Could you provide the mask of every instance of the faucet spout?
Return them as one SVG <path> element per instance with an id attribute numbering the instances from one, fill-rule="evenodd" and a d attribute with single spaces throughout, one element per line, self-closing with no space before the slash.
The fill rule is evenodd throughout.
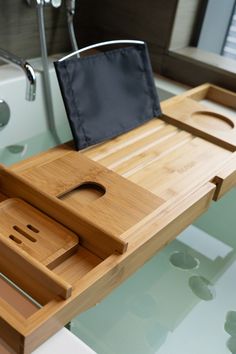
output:
<path id="1" fill-rule="evenodd" d="M 34 101 L 36 97 L 36 78 L 34 70 L 32 66 L 27 62 L 25 62 L 23 68 L 24 71 L 27 78 L 26 96 L 26 100 L 30 101 Z"/>
<path id="2" fill-rule="evenodd" d="M 30 101 L 34 101 L 36 96 L 36 76 L 33 67 L 25 60 L 5 50 L 0 48 L 0 59 L 6 62 L 11 63 L 16 66 L 21 68 L 24 72 L 26 77 L 27 82 L 26 91 L 26 100 Z"/>

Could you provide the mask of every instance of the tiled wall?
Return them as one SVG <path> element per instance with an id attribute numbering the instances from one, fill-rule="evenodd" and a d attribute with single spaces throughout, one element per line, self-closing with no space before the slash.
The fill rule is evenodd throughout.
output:
<path id="1" fill-rule="evenodd" d="M 166 49 L 170 39 L 170 35 L 176 8 L 178 0 L 128 0 L 124 1 L 116 0 L 78 0 L 75 22 L 76 32 L 80 47 L 81 46 L 108 39 L 133 38 L 147 40 L 152 56 L 156 58 L 157 63 L 161 63 L 161 56 Z M 18 55 L 27 58 L 38 57 L 40 53 L 38 29 L 36 11 L 35 7 L 29 7 L 24 0 L 0 0 L 0 47 L 11 51 Z M 49 53 L 55 53 L 64 52 L 70 50 L 66 19 L 65 0 L 62 0 L 63 6 L 58 9 L 54 9 L 48 6 L 45 10 L 46 30 Z"/>
<path id="2" fill-rule="evenodd" d="M 35 6 L 30 8 L 27 4 L 25 0 L 0 0 L 0 48 L 2 48 L 13 52 L 16 54 L 25 58 L 30 58 L 40 56 L 40 48 L 39 41 L 38 26 Z M 55 53 L 68 51 L 70 47 L 67 28 L 65 7 L 63 6 L 57 10 L 50 7 L 45 8 L 45 16 L 47 40 L 49 53 Z"/>
<path id="3" fill-rule="evenodd" d="M 114 0 L 76 0 L 76 13 L 74 21 L 77 39 L 80 47 L 102 41 L 112 39 L 120 39 L 125 38 L 145 40 L 148 44 L 154 70 L 163 74 L 166 54 L 168 50 L 171 39 L 171 34 L 175 19 L 177 6 L 182 3 L 183 14 L 180 17 L 181 23 L 185 24 L 192 10 L 188 8 L 193 3 L 201 4 L 206 0 Z M 28 58 L 36 57 L 40 55 L 39 36 L 35 4 L 33 8 L 27 5 L 25 0 L 0 0 L 0 47 L 7 49 L 23 57 Z M 70 51 L 70 44 L 67 26 L 65 4 L 67 0 L 62 0 L 62 7 L 55 9 L 50 6 L 45 9 L 46 30 L 49 54 L 56 53 L 60 53 Z M 181 39 L 187 36 L 181 28 L 176 31 L 176 36 Z M 32 3 L 36 3 L 36 0 L 32 0 Z M 165 69 L 166 76 L 168 74 Z M 188 39 L 190 35 L 188 32 Z"/>

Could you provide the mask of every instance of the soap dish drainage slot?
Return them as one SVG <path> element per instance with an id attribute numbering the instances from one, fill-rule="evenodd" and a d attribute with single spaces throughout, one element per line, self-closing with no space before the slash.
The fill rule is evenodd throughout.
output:
<path id="1" fill-rule="evenodd" d="M 9 238 L 15 242 L 15 243 L 20 244 L 22 243 L 22 241 L 13 235 L 10 235 Z"/>
<path id="2" fill-rule="evenodd" d="M 29 225 L 28 223 L 27 228 L 36 233 L 39 233 L 39 230 L 37 228 L 30 224 Z"/>
<path id="3" fill-rule="evenodd" d="M 15 225 L 14 224 L 13 229 L 21 235 L 28 239 L 28 240 L 32 242 L 36 242 L 37 240 L 26 232 L 19 227 Z"/>

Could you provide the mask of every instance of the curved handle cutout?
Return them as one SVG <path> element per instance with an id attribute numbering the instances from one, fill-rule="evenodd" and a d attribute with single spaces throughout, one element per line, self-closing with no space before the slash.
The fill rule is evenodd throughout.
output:
<path id="1" fill-rule="evenodd" d="M 191 118 L 194 122 L 195 123 L 202 127 L 208 128 L 209 129 L 225 131 L 233 129 L 235 126 L 234 122 L 229 118 L 219 113 L 212 111 L 202 110 L 198 110 L 200 111 L 196 111 L 191 114 Z"/>
<path id="2" fill-rule="evenodd" d="M 100 198 L 106 193 L 106 189 L 102 185 L 95 182 L 88 181 L 81 184 L 72 190 L 67 192 L 59 197 L 59 199 L 60 199 L 67 202 L 72 205 L 75 206 L 76 202 L 80 204 L 86 205 Z"/>

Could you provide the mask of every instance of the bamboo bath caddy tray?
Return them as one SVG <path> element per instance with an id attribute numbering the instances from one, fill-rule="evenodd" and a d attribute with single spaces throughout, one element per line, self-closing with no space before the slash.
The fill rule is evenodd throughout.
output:
<path id="1" fill-rule="evenodd" d="M 0 353 L 30 353 L 48 338 L 77 315 L 97 303 L 160 249 L 166 245 L 208 208 L 212 200 L 217 200 L 236 184 L 236 119 L 217 108 L 211 109 L 204 102 L 210 101 L 236 111 L 236 94 L 211 85 L 206 84 L 162 103 L 163 116 L 112 140 L 80 152 L 75 152 L 70 144 L 62 145 L 15 165 L 10 169 L 0 167 Z"/>

